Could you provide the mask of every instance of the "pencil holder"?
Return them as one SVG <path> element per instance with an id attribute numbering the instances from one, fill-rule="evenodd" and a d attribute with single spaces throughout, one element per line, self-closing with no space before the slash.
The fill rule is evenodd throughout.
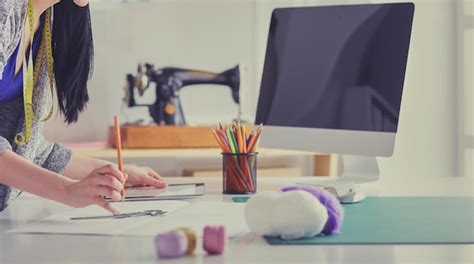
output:
<path id="1" fill-rule="evenodd" d="M 223 194 L 251 194 L 256 192 L 257 162 L 257 153 L 222 153 L 223 159 Z"/>

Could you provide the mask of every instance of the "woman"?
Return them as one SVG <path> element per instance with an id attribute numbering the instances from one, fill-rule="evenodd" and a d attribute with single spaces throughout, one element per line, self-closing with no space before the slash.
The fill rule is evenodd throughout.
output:
<path id="1" fill-rule="evenodd" d="M 85 107 L 88 100 L 87 83 L 92 71 L 93 44 L 88 0 L 0 0 L 0 212 L 23 191 L 75 207 L 83 207 L 96 204 L 115 214 L 119 213 L 102 197 L 107 196 L 120 200 L 120 192 L 125 186 L 151 186 L 163 189 L 166 185 L 156 172 L 148 168 L 125 166 L 123 175 L 114 165 L 104 161 L 77 156 L 60 144 L 52 144 L 46 141 L 41 134 L 43 123 L 51 115 L 52 93 L 56 92 L 60 112 L 68 123 L 75 122 Z"/>

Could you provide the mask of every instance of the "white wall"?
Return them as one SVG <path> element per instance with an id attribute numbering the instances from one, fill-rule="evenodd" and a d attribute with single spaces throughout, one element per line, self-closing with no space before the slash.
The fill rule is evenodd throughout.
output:
<path id="1" fill-rule="evenodd" d="M 78 123 L 67 128 L 61 125 L 61 119 L 48 124 L 47 132 L 50 138 L 60 141 L 85 141 L 106 139 L 106 126 L 111 123 L 113 114 L 120 112 L 126 73 L 135 73 L 138 61 L 154 63 L 157 67 L 172 66 L 206 70 L 219 72 L 240 64 L 243 77 L 241 88 L 243 114 L 254 113 L 255 97 L 248 92 L 254 90 L 247 84 L 253 84 L 255 72 L 253 60 L 255 56 L 253 52 L 254 2 L 250 0 L 243 1 L 217 0 L 196 1 L 188 0 L 176 0 L 174 1 L 149 1 L 145 3 L 113 4 L 109 7 L 105 4 L 93 9 L 93 25 L 96 52 L 94 76 L 90 86 L 91 101 L 87 110 Z M 199 123 L 214 124 L 218 122 L 230 122 L 238 115 L 238 108 L 233 101 L 228 87 L 207 85 L 190 87 L 181 91 L 181 97 L 187 121 L 191 123 Z M 126 109 L 127 116 L 132 120 L 149 117 L 148 110 L 144 108 Z M 151 90 L 150 96 L 155 97 Z"/>
<path id="2" fill-rule="evenodd" d="M 152 61 L 161 66 L 169 65 L 184 66 L 218 71 L 242 62 L 248 69 L 243 90 L 244 111 L 249 115 L 254 112 L 258 91 L 271 9 L 276 6 L 339 3 L 363 3 L 376 1 L 337 1 L 309 0 L 292 1 L 270 0 L 220 1 L 216 0 L 190 1 L 166 1 L 162 0 L 146 4 L 116 5 L 111 9 L 99 9 L 94 11 L 94 24 L 97 52 L 95 77 L 91 84 L 91 103 L 81 122 L 67 129 L 55 122 L 50 122 L 47 132 L 50 138 L 61 141 L 105 140 L 105 128 L 114 113 L 119 112 L 121 94 L 125 73 L 133 71 L 136 63 L 143 60 Z M 421 175 L 429 178 L 454 174 L 456 170 L 457 151 L 456 62 L 456 20 L 453 0 L 415 0 L 416 8 L 401 116 L 394 156 L 387 159 L 380 159 L 382 177 L 403 177 L 408 180 Z M 212 87 L 186 91 L 183 95 L 183 104 L 191 120 L 211 123 L 235 117 L 235 110 L 227 90 Z M 132 116 L 146 115 L 146 112 L 133 111 Z"/>
<path id="3" fill-rule="evenodd" d="M 474 70 L 474 54 L 473 50 L 474 42 L 474 1 L 470 0 L 456 0 L 457 8 L 457 60 L 457 85 L 459 89 L 457 95 L 458 113 L 458 151 L 459 155 L 458 164 L 460 173 L 467 175 L 473 175 L 474 153 L 474 95 L 473 91 L 474 87 L 472 73 Z"/>
<path id="4" fill-rule="evenodd" d="M 380 159 L 382 173 L 389 177 L 410 177 L 426 176 L 430 178 L 442 175 L 451 175 L 456 172 L 457 159 L 456 142 L 457 131 L 456 116 L 456 53 L 455 16 L 453 0 L 417 0 L 415 4 L 415 16 L 404 91 L 401 115 L 394 155 L 388 159 Z"/>

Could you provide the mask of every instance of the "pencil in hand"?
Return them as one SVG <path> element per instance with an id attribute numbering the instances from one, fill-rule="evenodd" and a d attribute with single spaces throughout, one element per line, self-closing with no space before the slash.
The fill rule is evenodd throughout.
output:
<path id="1" fill-rule="evenodd" d="M 114 115 L 114 123 L 115 135 L 115 139 L 117 154 L 117 159 L 118 167 L 121 173 L 124 174 L 123 167 L 122 155 L 121 136 L 120 126 L 119 119 L 117 115 Z M 121 191 L 121 200 L 124 201 L 125 195 L 125 191 L 124 187 Z"/>

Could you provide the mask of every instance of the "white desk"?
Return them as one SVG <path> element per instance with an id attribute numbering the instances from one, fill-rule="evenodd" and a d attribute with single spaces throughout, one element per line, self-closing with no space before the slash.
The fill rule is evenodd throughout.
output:
<path id="1" fill-rule="evenodd" d="M 8 209 L 0 215 L 0 263 L 163 263 L 336 263 L 471 263 L 474 259 L 474 245 L 365 245 L 271 246 L 265 243 L 262 238 L 251 234 L 247 234 L 231 240 L 225 254 L 221 256 L 206 256 L 200 252 L 197 256 L 163 261 L 156 258 L 152 237 L 119 237 L 9 234 L 5 234 L 4 230 L 23 225 L 28 222 L 65 209 L 64 206 L 37 198 L 30 195 L 24 195 Z M 459 187 L 468 192 L 462 195 L 472 195 L 472 189 L 461 179 L 447 179 L 436 179 L 438 184 L 423 189 L 424 193 L 420 192 L 420 188 L 411 187 L 399 188 L 392 182 L 384 182 L 385 187 L 375 184 L 367 185 L 364 189 L 371 196 L 381 192 L 385 195 L 446 195 L 459 194 Z M 221 180 L 214 178 L 198 179 L 178 178 L 169 181 L 176 182 L 205 180 L 209 195 L 200 199 L 227 202 L 231 202 L 230 197 L 221 195 Z M 258 183 L 259 190 L 277 190 L 282 186 L 296 181 L 307 180 L 313 178 L 261 178 Z"/>

